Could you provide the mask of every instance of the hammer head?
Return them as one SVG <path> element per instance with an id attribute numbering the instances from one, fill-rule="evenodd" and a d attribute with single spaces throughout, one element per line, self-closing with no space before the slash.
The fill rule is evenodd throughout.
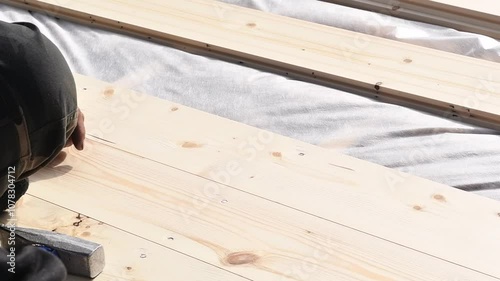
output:
<path id="1" fill-rule="evenodd" d="M 89 278 L 94 278 L 102 272 L 105 264 L 104 251 L 102 245 L 75 237 L 49 231 L 25 228 L 12 227 L 6 226 L 0 226 L 4 233 L 2 236 L 2 245 L 6 237 L 8 238 L 11 232 L 14 232 L 17 239 L 16 244 L 41 246 L 49 248 L 55 251 L 57 255 L 66 267 L 68 274 L 77 275 Z"/>

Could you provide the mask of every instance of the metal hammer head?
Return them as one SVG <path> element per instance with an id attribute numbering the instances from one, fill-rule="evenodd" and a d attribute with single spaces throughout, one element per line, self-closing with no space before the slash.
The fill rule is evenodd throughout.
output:
<path id="1" fill-rule="evenodd" d="M 4 232 L 14 232 L 17 239 L 16 244 L 29 245 L 34 245 L 43 246 L 55 250 L 60 259 L 66 267 L 68 274 L 77 275 L 90 278 L 94 278 L 103 271 L 105 263 L 104 251 L 102 245 L 75 237 L 49 231 L 25 228 L 11 227 L 4 225 L 0 227 Z"/>

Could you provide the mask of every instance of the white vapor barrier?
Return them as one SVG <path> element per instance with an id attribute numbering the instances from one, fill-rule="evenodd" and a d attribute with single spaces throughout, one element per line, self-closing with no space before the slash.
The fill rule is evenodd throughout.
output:
<path id="1" fill-rule="evenodd" d="M 499 132 L 459 122 L 407 108 L 381 102 L 354 94 L 261 71 L 240 65 L 189 53 L 132 37 L 52 18 L 38 13 L 33 13 L 0 4 L 0 21 L 25 21 L 33 23 L 62 50 L 73 71 L 176 102 L 234 120 L 314 144 L 343 153 L 495 199 L 500 201 L 500 139 Z M 500 62 L 500 43 L 492 38 L 354 9 L 314 0 L 225 0 L 225 2 L 319 23 L 488 60 Z"/>

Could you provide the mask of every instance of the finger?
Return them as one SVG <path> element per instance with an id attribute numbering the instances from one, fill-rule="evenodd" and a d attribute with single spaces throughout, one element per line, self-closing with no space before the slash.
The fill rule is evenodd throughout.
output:
<path id="1" fill-rule="evenodd" d="M 67 141 L 65 145 L 65 148 L 72 146 L 73 144 L 72 138 L 70 137 Z"/>
<path id="2" fill-rule="evenodd" d="M 72 140 L 74 145 L 77 150 L 83 150 L 84 146 L 83 144 L 83 140 L 81 140 L 82 136 L 82 135 L 78 127 L 75 130 L 75 131 L 72 136 Z"/>
<path id="3" fill-rule="evenodd" d="M 72 135 L 72 140 L 75 146 L 78 150 L 83 150 L 84 148 L 85 133 L 86 133 L 85 129 L 84 120 L 84 115 L 79 110 L 79 113 L 77 123 L 75 130 Z"/>

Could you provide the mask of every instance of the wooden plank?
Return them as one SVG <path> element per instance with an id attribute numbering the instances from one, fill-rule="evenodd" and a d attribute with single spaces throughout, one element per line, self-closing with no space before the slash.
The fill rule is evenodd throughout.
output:
<path id="1" fill-rule="evenodd" d="M 153 160 L 160 164 L 182 170 L 219 184 L 203 187 L 193 190 L 195 199 L 182 198 L 178 208 L 172 207 L 179 217 L 197 217 L 206 211 L 196 209 L 205 202 L 235 200 L 239 195 L 228 196 L 229 190 L 239 190 L 315 216 L 324 220 L 337 223 L 410 248 L 498 277 L 500 273 L 497 263 L 500 253 L 500 203 L 445 186 L 330 151 L 179 105 L 123 89 L 86 77 L 76 75 L 80 105 L 87 117 L 88 134 L 103 140 L 107 144 L 118 149 Z M 142 171 L 161 186 L 182 180 L 163 177 L 173 176 L 174 172 Z M 83 168 L 78 176 L 86 178 L 92 175 L 90 168 Z M 94 146 L 88 146 L 88 154 L 107 155 L 109 152 L 92 151 Z M 56 193 L 45 199 L 50 200 L 64 200 Z M 124 160 L 118 158 L 114 161 L 133 163 L 139 160 Z M 49 195 L 48 191 L 38 191 L 37 196 Z M 87 208 L 88 202 L 82 201 L 80 208 Z M 68 167 L 78 168 L 81 164 L 75 163 Z M 102 210 L 95 206 L 99 213 L 92 216 L 102 215 Z M 109 194 L 104 198 L 114 198 L 116 194 Z M 110 219 L 114 218 L 115 213 L 107 213 Z M 159 216 L 156 210 L 146 212 Z M 114 204 L 108 203 L 110 208 L 115 209 Z M 106 186 L 115 186 L 110 181 Z M 212 198 L 214 193 L 218 194 L 216 199 Z M 143 187 L 138 183 L 134 188 Z M 108 178 L 107 174 L 98 177 Z M 95 163 L 96 168 L 102 164 Z"/>
<path id="2" fill-rule="evenodd" d="M 76 213 L 26 194 L 17 205 L 15 212 L 18 226 L 49 230 L 81 238 L 102 244 L 105 250 L 106 260 L 106 266 L 103 273 L 93 280 L 97 281 L 138 280 L 171 280 L 184 281 L 188 280 L 237 281 L 249 280 L 169 249 L 168 242 L 163 246 L 110 226 L 81 214 Z M 68 281 L 82 281 L 91 279 L 69 276 Z M 4 216 L 0 220 L 5 223 L 8 218 Z M 173 243 L 167 236 L 163 240 Z M 34 183 L 35 188 L 38 183 Z"/>
<path id="3" fill-rule="evenodd" d="M 360 91 L 371 97 L 443 113 L 448 116 L 486 125 L 500 129 L 500 68 L 499 64 L 353 32 L 222 3 L 211 0 L 171 0 L 167 1 L 151 0 L 142 1 L 90 0 L 61 1 L 53 0 L 0 0 L 0 2 L 21 6 L 30 9 L 39 9 L 57 16 L 131 33 L 153 40 L 165 41 L 198 50 L 204 50 L 216 55 L 232 57 L 245 63 L 270 68 L 287 75 L 303 78 L 345 89 Z"/>
<path id="4" fill-rule="evenodd" d="M 476 1 L 454 0 L 434 0 L 430 1 L 402 0 L 395 1 L 381 0 L 322 0 L 324 1 L 377 12 L 391 15 L 412 20 L 420 21 L 452 28 L 463 31 L 481 34 L 495 38 L 500 40 L 500 6 L 493 0 L 480 0 Z"/>
<path id="5" fill-rule="evenodd" d="M 481 13 L 486 17 L 490 16 L 492 20 L 499 21 L 500 11 L 500 7 L 495 1 L 489 0 L 478 0 L 474 1 L 458 0 L 430 0 L 428 5 L 434 7 L 441 7 L 448 10 L 455 11 L 472 16 L 474 12 Z M 417 2 L 419 1 L 411 0 L 410 1 Z"/>
<path id="6" fill-rule="evenodd" d="M 90 140 L 87 144 L 89 149 L 81 153 L 72 150 L 66 155 L 62 154 L 58 162 L 33 176 L 34 183 L 29 192 L 61 206 L 68 207 L 158 244 L 167 246 L 179 252 L 251 280 L 308 280 L 369 281 L 390 280 L 413 281 L 476 280 L 493 281 L 499 279 L 488 275 L 373 236 L 271 201 L 228 186 L 221 187 L 211 195 L 207 192 L 213 189 L 214 182 L 172 167 L 114 148 L 105 142 Z M 166 270 L 162 280 L 170 280 L 170 271 Z M 346 212 L 356 212 L 355 208 L 345 208 Z M 440 247 L 433 241 L 427 241 L 435 247 Z M 175 266 L 176 262 L 172 261 L 169 267 Z M 433 235 L 442 235 L 434 231 Z M 164 238 L 173 237 L 173 241 Z M 111 235 L 108 239 L 116 239 Z"/>

